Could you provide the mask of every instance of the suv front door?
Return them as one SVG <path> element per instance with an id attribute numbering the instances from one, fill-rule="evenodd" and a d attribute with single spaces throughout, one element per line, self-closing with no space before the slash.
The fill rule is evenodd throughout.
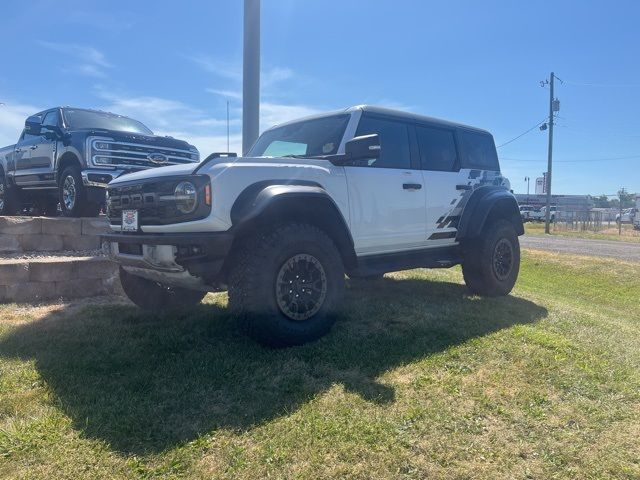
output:
<path id="1" fill-rule="evenodd" d="M 401 251 L 424 246 L 426 237 L 425 198 L 422 175 L 416 164 L 417 159 L 412 160 L 409 136 L 409 127 L 405 123 L 364 113 L 361 118 L 355 135 L 379 134 L 381 149 L 379 159 L 359 160 L 344 167 L 348 186 L 351 229 L 357 255 L 363 255 Z"/>
<path id="2" fill-rule="evenodd" d="M 54 171 L 57 140 L 50 135 L 54 132 L 44 126 L 60 127 L 60 117 L 57 109 L 45 113 L 42 124 L 43 128 L 37 142 L 32 146 L 30 163 L 31 175 L 34 180 L 44 185 L 54 181 Z"/>

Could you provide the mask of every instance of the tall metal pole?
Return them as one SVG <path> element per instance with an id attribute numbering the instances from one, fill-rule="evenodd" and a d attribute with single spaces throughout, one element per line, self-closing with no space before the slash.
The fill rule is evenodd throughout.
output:
<path id="1" fill-rule="evenodd" d="M 260 0 L 244 0 L 244 29 L 243 52 L 243 111 L 242 144 L 243 154 L 246 154 L 258 137 L 259 133 L 260 76 Z"/>
<path id="2" fill-rule="evenodd" d="M 550 79 L 550 89 L 549 112 L 549 126 L 548 149 L 548 162 L 547 173 L 546 196 L 545 228 L 545 233 L 550 234 L 550 222 L 551 192 L 552 163 L 553 141 L 554 114 L 553 110 L 554 90 L 554 81 L 555 77 L 554 72 L 551 72 Z"/>

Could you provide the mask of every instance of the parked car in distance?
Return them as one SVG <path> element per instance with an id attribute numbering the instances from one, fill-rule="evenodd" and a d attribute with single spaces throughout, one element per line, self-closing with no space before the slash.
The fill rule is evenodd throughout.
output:
<path id="1" fill-rule="evenodd" d="M 105 187 L 113 179 L 129 173 L 165 165 L 182 164 L 193 164 L 199 162 L 199 152 L 195 147 L 182 140 L 156 135 L 139 121 L 124 116 L 102 111 L 68 107 L 55 107 L 28 117 L 17 144 L 0 149 L 0 215 L 15 214 L 24 203 L 37 203 L 44 214 L 55 214 L 59 202 L 63 215 L 73 217 L 98 215 L 101 204 L 105 203 Z"/>
<path id="2" fill-rule="evenodd" d="M 518 236 L 524 233 L 520 212 L 508 180 L 502 176 L 492 135 L 484 130 L 414 114 L 370 106 L 358 106 L 277 126 L 264 132 L 244 158 L 235 158 L 235 154 L 212 154 L 198 166 L 180 165 L 135 173 L 114 179 L 108 186 L 108 219 L 114 232 L 103 237 L 106 252 L 120 264 L 120 281 L 127 296 L 142 309 L 164 311 L 197 305 L 208 291 L 228 290 L 230 308 L 246 320 L 249 333 L 260 342 L 273 346 L 298 345 L 318 338 L 330 330 L 345 286 L 345 275 L 366 279 L 382 277 L 383 273 L 420 267 L 443 268 L 461 264 L 465 282 L 472 293 L 489 296 L 507 295 L 518 277 L 520 254 Z"/>
<path id="3" fill-rule="evenodd" d="M 628 208 L 622 211 L 622 214 L 618 213 L 616 216 L 616 223 L 634 223 L 635 218 L 638 216 L 638 208 L 634 207 L 632 208 Z"/>
<path id="4" fill-rule="evenodd" d="M 553 205 L 551 205 L 549 210 L 550 214 L 550 222 L 555 222 L 558 215 L 558 213 L 557 206 Z M 540 221 L 545 222 L 546 220 L 546 212 L 547 208 L 548 207 L 544 206 L 540 208 L 540 214 L 541 216 Z"/>
<path id="5" fill-rule="evenodd" d="M 523 222 L 532 221 L 530 222 L 539 221 L 542 219 L 542 215 L 540 209 L 533 206 L 527 205 L 523 205 L 519 207 L 519 208 L 522 219 Z"/>

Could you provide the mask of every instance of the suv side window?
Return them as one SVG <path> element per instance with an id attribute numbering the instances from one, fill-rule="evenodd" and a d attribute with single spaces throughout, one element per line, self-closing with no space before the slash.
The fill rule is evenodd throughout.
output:
<path id="1" fill-rule="evenodd" d="M 382 168 L 411 169 L 411 164 L 409 138 L 408 128 L 406 124 L 399 122 L 367 116 L 363 115 L 358 126 L 356 136 L 372 134 L 378 134 L 380 138 L 381 154 L 379 158 L 366 161 L 362 164 L 358 163 L 357 166 L 366 166 Z"/>
<path id="2" fill-rule="evenodd" d="M 484 133 L 461 130 L 460 134 L 461 148 L 462 146 L 461 164 L 461 168 L 500 171 L 495 144 L 491 135 Z"/>
<path id="3" fill-rule="evenodd" d="M 53 110 L 46 113 L 42 123 L 43 125 L 52 126 L 58 126 L 59 124 L 59 115 L 57 110 Z"/>
<path id="4" fill-rule="evenodd" d="M 457 157 L 454 132 L 446 129 L 429 127 L 416 125 L 416 135 L 420 152 L 421 167 L 423 170 L 442 171 L 455 171 L 457 161 Z"/>

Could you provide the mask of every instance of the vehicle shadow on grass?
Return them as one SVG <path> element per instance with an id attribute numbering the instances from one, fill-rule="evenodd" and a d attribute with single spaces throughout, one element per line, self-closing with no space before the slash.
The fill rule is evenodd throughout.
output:
<path id="1" fill-rule="evenodd" d="M 469 296 L 464 286 L 452 283 L 386 277 L 374 282 L 350 281 L 344 307 L 334 328 L 328 336 L 313 344 L 289 349 L 273 350 L 261 347 L 246 337 L 238 323 L 224 308 L 224 297 L 215 299 L 221 304 L 205 304 L 189 312 L 159 316 L 143 313 L 132 306 L 113 304 L 69 306 L 37 321 L 19 327 L 0 340 L 0 355 L 15 358 L 34 359 L 38 370 L 54 395 L 54 402 L 74 421 L 74 427 L 88 437 L 105 441 L 112 449 L 129 454 L 155 453 L 196 438 L 201 434 L 222 428 L 246 430 L 282 415 L 287 415 L 316 395 L 338 384 L 372 402 L 394 402 L 394 388 L 375 380 L 384 372 L 467 341 L 513 325 L 534 322 L 548 315 L 545 308 L 519 297 L 483 298 Z"/>

